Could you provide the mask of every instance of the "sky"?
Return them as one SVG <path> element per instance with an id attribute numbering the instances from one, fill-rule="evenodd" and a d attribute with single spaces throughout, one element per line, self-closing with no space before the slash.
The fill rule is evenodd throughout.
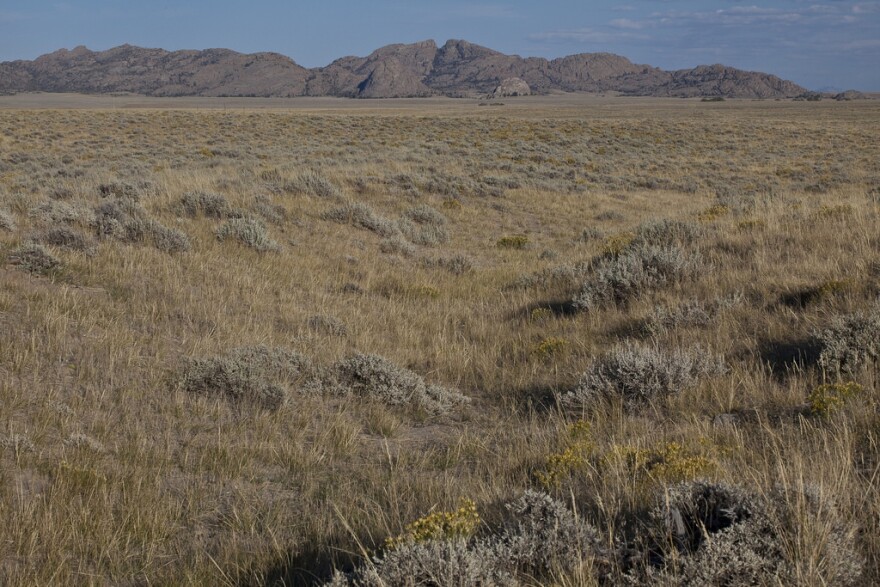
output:
<path id="1" fill-rule="evenodd" d="M 322 66 L 346 54 L 364 56 L 383 45 L 433 39 L 442 45 L 447 39 L 463 39 L 510 54 L 551 58 L 585 52 L 611 52 L 637 62 L 674 70 L 715 63 L 779 75 L 814 90 L 845 89 L 880 91 L 880 0 L 755 0 L 735 1 L 631 0 L 487 1 L 323 0 L 319 2 L 252 0 L 245 2 L 226 0 L 66 0 L 0 0 L 0 61 L 30 59 L 57 49 L 84 45 L 93 50 L 103 50 L 125 43 L 171 50 L 222 47 L 244 52 L 271 51 L 285 54 L 306 67 Z"/>

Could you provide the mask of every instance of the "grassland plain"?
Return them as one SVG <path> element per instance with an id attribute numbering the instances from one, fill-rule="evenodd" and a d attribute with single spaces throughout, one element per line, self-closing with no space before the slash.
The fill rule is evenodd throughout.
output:
<path id="1" fill-rule="evenodd" d="M 490 584 L 706 584 L 723 572 L 744 584 L 870 584 L 880 582 L 880 417 L 877 394 L 880 310 L 880 104 L 549 99 L 492 107 L 463 102 L 296 109 L 0 109 L 0 526 L 0 582 L 7 585 L 238 585 L 322 583 L 340 568 L 335 583 L 391 584 L 403 576 L 439 585 Z"/>

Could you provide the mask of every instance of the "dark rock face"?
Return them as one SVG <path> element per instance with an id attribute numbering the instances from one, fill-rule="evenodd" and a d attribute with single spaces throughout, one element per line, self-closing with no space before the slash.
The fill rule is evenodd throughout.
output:
<path id="1" fill-rule="evenodd" d="M 566 92 L 607 92 L 645 96 L 764 98 L 794 97 L 805 93 L 804 88 L 774 76 L 715 65 L 671 72 L 633 63 L 623 57 L 606 53 L 580 54 L 552 60 L 508 55 L 461 40 L 449 40 L 441 48 L 432 40 L 411 44 L 394 44 L 379 49 L 366 57 L 344 57 L 323 68 L 305 69 L 287 57 L 274 53 L 241 54 L 227 49 L 171 52 L 125 45 L 96 53 L 83 47 L 46 54 L 33 61 L 0 62 L 0 93 L 34 91 L 100 93 L 127 92 L 157 96 L 331 96 L 367 98 L 445 96 L 474 97 L 492 94 L 507 80 L 517 78 L 527 85 L 531 93 Z"/>

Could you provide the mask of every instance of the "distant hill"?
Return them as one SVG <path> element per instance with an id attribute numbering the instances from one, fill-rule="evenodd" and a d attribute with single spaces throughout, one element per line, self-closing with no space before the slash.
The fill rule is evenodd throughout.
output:
<path id="1" fill-rule="evenodd" d="M 242 54 L 226 49 L 170 51 L 125 45 L 97 53 L 84 47 L 53 52 L 31 61 L 0 62 L 0 94 L 32 91 L 98 93 L 128 92 L 156 96 L 332 96 L 366 98 L 419 97 L 438 95 L 458 97 L 489 95 L 504 81 L 515 77 L 526 82 L 533 93 L 568 92 L 610 92 L 636 96 L 766 98 L 794 97 L 807 92 L 801 86 L 766 73 L 744 71 L 721 65 L 699 66 L 693 69 L 670 71 L 634 63 L 621 56 L 605 53 L 585 53 L 551 60 L 508 55 L 461 40 L 448 40 L 441 48 L 432 40 L 411 44 L 394 44 L 379 49 L 366 57 L 343 57 L 324 67 L 308 69 L 277 53 Z"/>

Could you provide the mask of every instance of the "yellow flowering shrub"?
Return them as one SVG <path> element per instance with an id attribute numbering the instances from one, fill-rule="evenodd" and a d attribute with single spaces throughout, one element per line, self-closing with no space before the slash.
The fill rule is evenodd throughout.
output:
<path id="1" fill-rule="evenodd" d="M 808 398 L 808 402 L 812 413 L 818 416 L 827 417 L 840 409 L 853 397 L 862 393 L 864 389 L 860 384 L 853 382 L 837 383 L 820 385 L 811 392 Z"/>
<path id="2" fill-rule="evenodd" d="M 453 511 L 443 511 L 433 512 L 407 525 L 404 533 L 396 537 L 388 538 L 385 543 L 385 549 L 393 549 L 402 545 L 423 542 L 431 540 L 447 540 L 457 538 L 466 538 L 472 536 L 478 528 L 481 520 L 475 504 L 472 500 L 466 498 L 461 500 L 461 504 L 459 508 Z"/>

